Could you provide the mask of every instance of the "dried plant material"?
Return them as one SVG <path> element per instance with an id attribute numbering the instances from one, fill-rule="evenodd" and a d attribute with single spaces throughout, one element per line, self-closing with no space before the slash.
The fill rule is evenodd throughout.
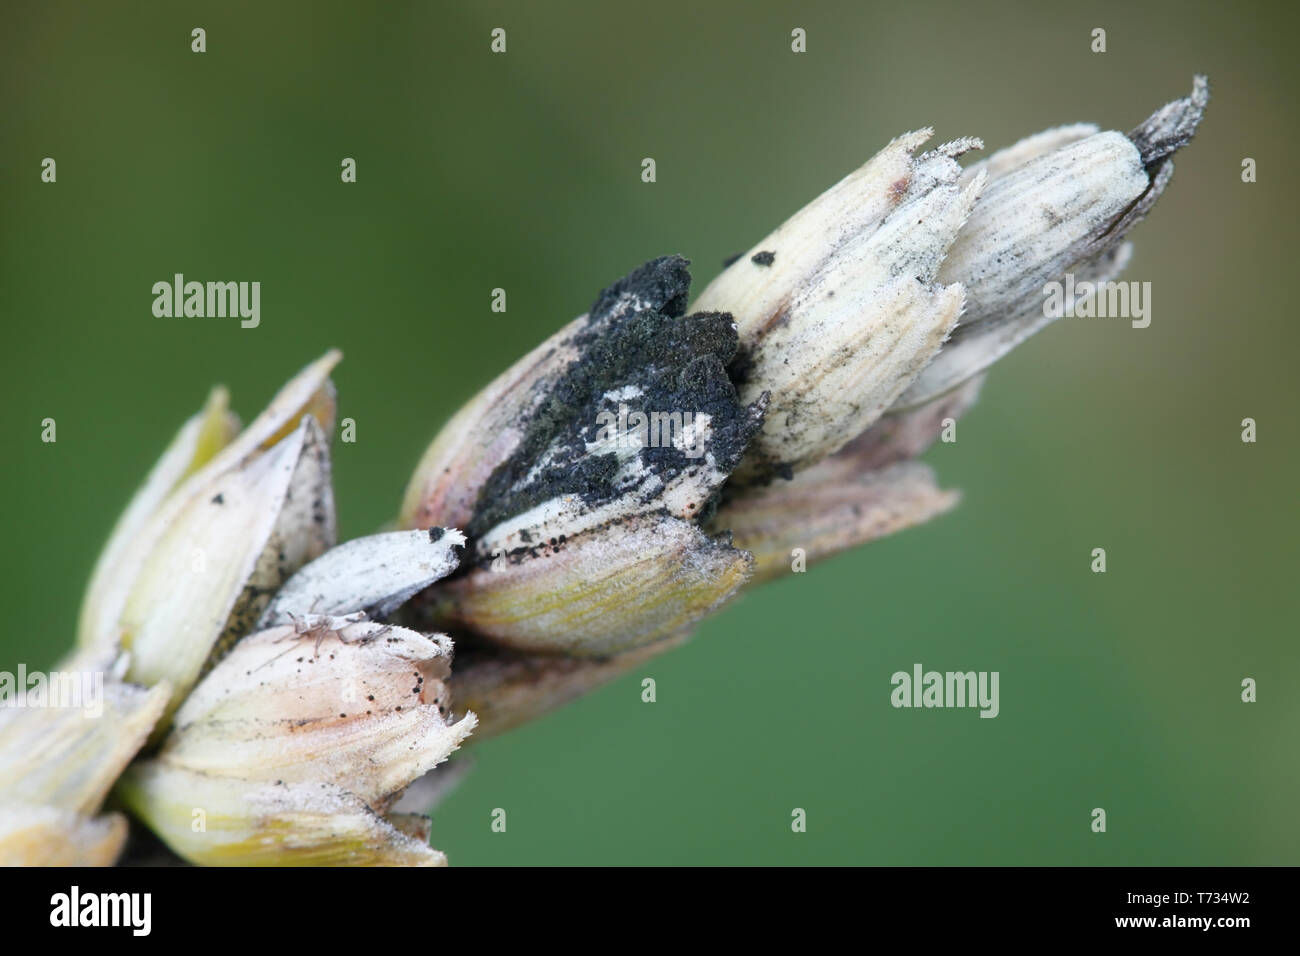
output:
<path id="1" fill-rule="evenodd" d="M 966 292 L 967 306 L 964 325 L 1003 315 L 1031 298 L 1041 299 L 1043 283 L 1063 275 L 1068 267 L 1085 258 L 1129 206 L 1150 186 L 1137 148 L 1119 132 L 1101 132 L 1041 155 L 988 181 L 979 204 L 950 251 L 939 273 L 944 280 L 961 283 Z"/>
<path id="2" fill-rule="evenodd" d="M 962 171 L 954 158 L 981 143 L 965 138 L 914 158 L 912 154 L 932 133 L 925 130 L 898 138 L 864 166 L 803 209 L 758 244 L 765 256 L 741 257 L 703 292 L 696 308 L 723 310 L 735 316 L 742 348 L 737 373 L 742 401 L 752 401 L 767 391 L 771 396 L 764 422 L 735 477 L 742 484 L 790 474 L 833 453 L 877 420 L 937 352 L 962 313 L 963 292 L 959 285 L 936 282 L 941 264 L 980 195 L 984 176 L 960 186 Z"/>
<path id="3" fill-rule="evenodd" d="M 269 596 L 300 564 L 324 551 L 335 538 L 334 509 L 329 479 L 328 444 L 315 420 L 308 415 L 292 434 L 241 466 L 216 477 L 171 514 L 171 520 L 143 563 L 119 620 L 122 647 L 131 653 L 127 679 L 146 685 L 167 681 L 173 689 L 172 709 L 180 702 L 213 656 L 223 652 L 254 623 Z"/>
<path id="4" fill-rule="evenodd" d="M 306 615 L 343 616 L 360 612 L 373 619 L 385 617 L 417 593 L 453 571 L 459 563 L 459 550 L 465 546 L 465 536 L 454 529 L 432 528 L 426 531 L 391 532 L 359 538 L 335 547 L 302 568 L 281 587 L 258 621 L 258 630 L 291 622 Z"/>
<path id="5" fill-rule="evenodd" d="M 409 822 L 400 817 L 398 827 L 351 793 L 335 785 L 314 783 L 250 784 L 235 779 L 209 776 L 151 761 L 133 766 L 121 782 L 121 798 L 171 849 L 190 862 L 210 866 L 443 866 L 447 857 L 410 833 Z M 202 830 L 194 828 L 195 819 L 202 820 Z"/>
<path id="6" fill-rule="evenodd" d="M 229 408 L 229 395 L 226 389 L 219 387 L 213 389 L 202 411 L 185 423 L 132 499 L 116 524 L 95 565 L 82 607 L 79 624 L 81 646 L 105 642 L 105 635 L 112 632 L 114 623 L 98 610 L 107 601 L 106 592 L 122 585 L 121 563 L 123 554 L 142 531 L 147 522 L 179 484 L 200 469 L 232 441 L 239 431 L 239 419 Z"/>
<path id="7" fill-rule="evenodd" d="M 959 325 L 944 348 L 896 402 L 893 411 L 902 412 L 932 403 L 988 370 L 997 361 L 1040 330 L 1056 320 L 1056 316 L 1046 313 L 1042 296 L 1031 296 L 1020 308 L 978 322 Z M 1096 284 L 1114 279 L 1125 269 L 1132 255 L 1132 243 L 1124 243 L 1100 254 L 1096 259 L 1077 264 L 1067 271 L 1082 284 L 1087 282 L 1095 295 Z M 1062 306 L 1067 314 L 1078 307 L 1080 300 L 1072 295 Z"/>
<path id="8" fill-rule="evenodd" d="M 176 715 L 175 727 L 156 756 L 135 764 L 123 779 L 120 795 L 175 850 L 193 861 L 249 865 L 274 861 L 390 862 L 389 855 L 406 860 L 413 851 L 410 838 L 381 819 L 404 788 L 447 758 L 475 727 L 473 714 L 449 722 L 449 639 L 361 620 L 335 629 L 328 625 L 301 630 L 293 626 L 271 628 L 245 638 L 196 686 Z M 190 832 L 193 809 L 203 808 L 206 831 Z"/>
<path id="9" fill-rule="evenodd" d="M 1208 102 L 1208 81 L 1197 75 L 1190 96 L 1166 104 L 1127 136 L 1117 132 L 1095 132 L 1092 126 L 1067 127 L 1032 136 L 990 158 L 985 169 L 974 168 L 970 174 L 989 176 L 983 195 L 940 270 L 940 280 L 962 284 L 966 291 L 966 312 L 951 341 L 900 398 L 896 407 L 907 408 L 929 401 L 985 369 L 1058 317 L 1045 307 L 1045 285 L 1073 276 L 1081 283 L 1109 282 L 1118 276 L 1131 258 L 1131 245 L 1121 243 L 1128 230 L 1147 214 L 1169 183 L 1173 171 L 1172 154 L 1191 139 Z M 1073 315 L 1073 301 L 1061 311 Z"/>
<path id="10" fill-rule="evenodd" d="M 899 463 L 876 472 L 863 470 L 854 457 L 836 455 L 800 473 L 790 482 L 775 483 L 735 498 L 719 509 L 715 522 L 731 530 L 737 545 L 751 551 L 755 560 L 754 584 L 759 584 L 839 552 L 929 520 L 955 506 L 960 495 L 937 488 L 932 470 L 916 463 Z"/>
<path id="11" fill-rule="evenodd" d="M 974 376 L 929 402 L 911 409 L 892 411 L 877 421 L 874 425 L 843 448 L 836 456 L 851 457 L 863 471 L 880 470 L 889 465 L 919 457 L 939 438 L 948 423 L 954 423 L 976 402 L 985 376 Z"/>
<path id="12" fill-rule="evenodd" d="M 110 866 L 118 859 L 127 833 L 126 819 L 119 814 L 97 815 L 109 790 L 146 740 L 168 701 L 169 689 L 165 684 L 149 689 L 126 685 L 106 675 L 65 671 L 48 678 L 77 681 L 75 706 L 60 698 L 72 687 L 56 691 L 61 700 L 39 699 L 40 695 L 28 689 L 20 702 L 9 701 L 0 712 L 0 866 Z M 46 687 L 53 698 L 57 688 Z"/>
<path id="13" fill-rule="evenodd" d="M 752 572 L 752 558 L 723 540 L 710 538 L 692 523 L 659 515 L 645 515 L 599 526 L 571 538 L 542 541 L 535 552 L 476 568 L 463 577 L 450 580 L 436 590 L 439 618 L 512 647 L 545 653 L 602 656 L 657 641 L 706 616 L 738 591 Z"/>
<path id="14" fill-rule="evenodd" d="M 98 677 L 98 682 L 87 682 L 85 698 L 79 706 L 54 706 L 44 702 L 23 706 L 9 705 L 0 708 L 0 802 L 56 807 L 87 816 L 97 811 L 117 778 L 144 744 L 170 697 L 166 684 L 146 689 L 96 675 L 69 673 L 75 679 Z"/>
<path id="15" fill-rule="evenodd" d="M 681 256 L 655 258 L 601 292 L 588 311 L 535 349 L 461 409 L 428 449 L 408 486 L 397 529 L 336 546 L 328 438 L 334 418 L 333 351 L 298 374 L 241 434 L 220 388 L 176 437 L 116 526 L 88 588 L 73 665 L 107 675 L 106 719 L 64 713 L 0 714 L 0 861 L 90 863 L 114 861 L 126 836 L 120 816 L 95 816 L 114 777 L 121 802 L 187 861 L 234 865 L 441 865 L 423 809 L 464 770 L 435 770 L 471 733 L 498 734 L 600 685 L 685 641 L 694 625 L 745 588 L 942 514 L 958 501 L 917 458 L 975 402 L 986 368 L 1055 317 L 1039 295 L 1062 277 L 1106 282 L 1126 266 L 1132 247 L 1122 239 L 1169 185 L 1173 154 L 1193 136 L 1209 96 L 1202 76 L 1190 96 L 1164 106 L 1127 135 L 1079 123 L 1034 135 L 963 170 L 956 159 L 982 143 L 966 137 L 918 154 L 930 131 L 907 133 L 789 219 L 711 283 L 688 315 L 690 275 Z M 382 621 L 412 601 L 400 622 L 446 626 L 458 640 L 454 672 L 451 639 Z M 1062 293 L 1068 309 L 1096 293 L 1079 288 Z M 135 755 L 152 730 L 156 751 Z"/>
<path id="16" fill-rule="evenodd" d="M 327 375 L 342 356 L 332 351 L 293 378 L 246 429 L 231 441 L 223 397 L 203 415 L 203 424 L 184 428 L 111 538 L 83 606 L 78 644 L 109 656 L 122 647 L 133 649 L 134 677 L 144 682 L 172 679 L 174 692 L 182 695 L 221 636 L 238 599 L 255 570 L 279 572 L 275 585 L 298 568 L 287 560 L 272 568 L 257 565 L 273 535 L 304 561 L 334 542 L 334 511 L 328 464 L 328 435 L 333 426 L 334 392 Z M 191 579 L 208 578 L 206 618 L 200 623 L 178 612 L 165 618 L 154 603 L 154 596 L 186 611 L 188 605 L 169 587 L 179 567 L 189 569 Z M 286 510 L 284 498 L 292 480 L 309 505 L 305 512 L 298 504 Z M 237 509 L 225 499 L 228 492 L 246 507 L 243 522 L 228 516 Z M 182 664 L 174 670 L 165 662 L 173 639 Z M 279 496 L 256 485 L 262 476 L 275 483 Z M 276 519 L 283 509 L 286 523 L 277 533 Z M 194 629 L 212 637 L 186 640 Z M 171 563 L 164 566 L 159 553 L 169 550 Z M 305 415 L 312 419 L 315 428 L 300 424 Z M 213 621 L 223 604 L 227 617 Z M 272 582 L 254 582 L 264 589 Z M 292 443 L 276 449 L 285 438 Z"/>
<path id="17" fill-rule="evenodd" d="M 127 837 L 127 820 L 118 813 L 92 818 L 58 807 L 17 804 L 0 801 L 0 867 L 111 867 L 117 860 Z"/>

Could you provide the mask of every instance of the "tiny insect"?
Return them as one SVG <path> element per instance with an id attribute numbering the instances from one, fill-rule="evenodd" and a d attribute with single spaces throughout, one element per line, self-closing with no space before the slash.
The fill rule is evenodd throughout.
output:
<path id="1" fill-rule="evenodd" d="M 314 653 L 319 654 L 320 647 L 325 637 L 333 633 L 344 644 L 360 643 L 365 644 L 385 635 L 392 630 L 391 625 L 385 625 L 378 630 L 370 632 L 358 638 L 348 638 L 343 631 L 351 625 L 370 621 L 369 615 L 363 610 L 344 615 L 328 615 L 309 613 L 298 615 L 291 612 L 285 612 L 293 627 L 293 633 L 280 639 L 308 637 L 315 637 Z"/>

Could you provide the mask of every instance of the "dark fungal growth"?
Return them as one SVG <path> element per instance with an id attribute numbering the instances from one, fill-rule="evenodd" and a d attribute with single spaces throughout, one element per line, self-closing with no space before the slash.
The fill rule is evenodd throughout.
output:
<path id="1" fill-rule="evenodd" d="M 629 310 L 651 309 L 673 317 L 682 317 L 688 305 L 691 279 L 689 271 L 689 260 L 677 255 L 658 257 L 644 264 L 603 290 L 593 303 L 588 313 L 587 326 L 592 327 L 626 315 Z"/>
<path id="2" fill-rule="evenodd" d="M 629 495 L 641 506 L 650 506 L 666 484 L 697 469 L 706 485 L 716 485 L 737 465 L 762 420 L 762 403 L 742 405 L 726 369 L 737 353 L 737 334 L 730 314 L 713 312 L 685 315 L 690 289 L 688 261 L 676 255 L 652 260 L 601 292 L 571 343 L 578 357 L 554 380 L 528 420 L 516 451 L 496 468 L 481 489 L 467 533 L 475 538 L 540 504 L 562 496 L 576 496 L 589 508 Z M 641 447 L 609 438 L 633 435 L 640 421 L 659 423 L 648 427 Z M 704 497 L 692 505 L 701 513 L 708 504 Z M 706 420 L 709 427 L 699 432 L 689 428 Z M 705 473 L 720 473 L 716 482 L 709 481 Z"/>

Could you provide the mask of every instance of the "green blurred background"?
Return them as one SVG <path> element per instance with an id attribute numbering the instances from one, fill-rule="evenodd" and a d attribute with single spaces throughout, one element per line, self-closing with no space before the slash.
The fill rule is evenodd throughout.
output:
<path id="1" fill-rule="evenodd" d="M 1050 125 L 1087 119 L 1125 131 L 1207 71 L 1214 96 L 1205 122 L 1153 217 L 1133 233 L 1138 252 L 1125 278 L 1153 283 L 1153 325 L 1141 332 L 1118 320 L 1062 321 L 1002 362 L 952 443 L 927 454 L 944 483 L 966 493 L 957 512 L 752 593 L 701 627 L 694 643 L 530 726 L 473 747 L 474 770 L 435 814 L 433 842 L 457 864 L 1227 864 L 1300 863 L 1297 602 L 1295 249 L 1295 5 L 1067 4 L 691 2 L 615 5 L 517 1 L 448 4 L 6 3 L 0 38 L 3 110 L 0 180 L 5 550 L 0 668 L 49 667 L 70 643 L 84 582 L 113 521 L 168 439 L 218 381 L 247 421 L 290 374 L 331 345 L 343 348 L 340 415 L 356 418 L 358 442 L 334 447 L 342 535 L 368 534 L 394 515 L 410 470 L 439 425 L 475 390 L 642 260 L 674 251 L 693 259 L 697 291 L 736 253 L 900 132 L 932 123 L 941 139 L 977 133 L 993 148 Z M 891 709 L 889 674 L 912 666 L 1001 671 L 1001 715 Z M 262 281 L 262 326 L 242 331 L 235 320 L 153 318 L 151 285 L 178 272 L 195 279 Z M 1091 548 L 1107 548 L 1109 573 L 1089 573 Z M 657 679 L 658 703 L 640 703 L 640 677 Z M 508 53 L 489 53 L 491 28 L 507 29 Z M 1239 702 L 1244 676 L 1259 681 L 1258 704 Z M 358 183 L 340 183 L 341 158 L 357 158 Z M 1245 416 L 1259 421 L 1258 444 L 1238 440 Z M 791 28 L 807 30 L 808 53 L 790 53 Z M 1107 809 L 1108 833 L 1090 832 L 1091 808 Z M 1258 160 L 1258 184 L 1240 182 L 1244 156 Z M 508 313 L 489 311 L 492 288 L 508 290 Z M 58 444 L 39 441 L 44 417 L 58 420 Z M 57 184 L 39 182 L 44 156 L 57 159 Z M 1092 28 L 1107 29 L 1108 52 L 1089 52 Z M 194 26 L 206 28 L 208 53 L 189 52 Z M 658 183 L 640 182 L 644 156 L 657 159 Z M 791 833 L 793 807 L 807 809 L 808 832 Z M 508 810 L 507 833 L 490 832 L 495 807 Z"/>

